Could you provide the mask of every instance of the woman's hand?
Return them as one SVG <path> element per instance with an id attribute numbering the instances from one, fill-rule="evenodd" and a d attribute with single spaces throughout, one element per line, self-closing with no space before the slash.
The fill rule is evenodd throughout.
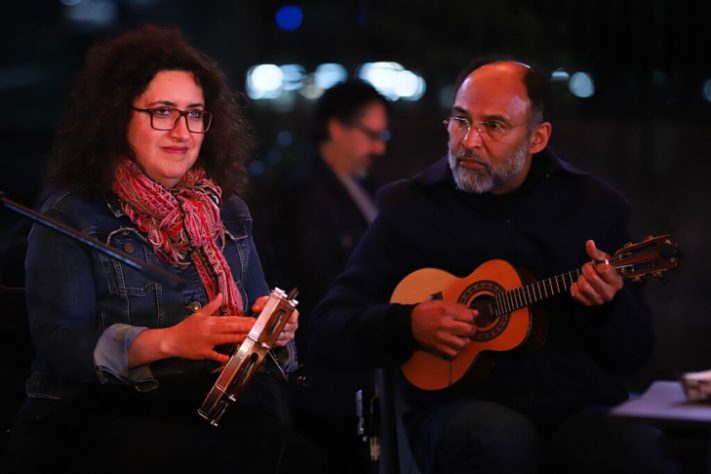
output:
<path id="1" fill-rule="evenodd" d="M 286 346 L 289 342 L 293 340 L 296 332 L 298 328 L 298 318 L 299 314 L 298 310 L 294 310 L 291 315 L 288 321 L 274 344 L 275 347 L 282 347 Z"/>
<path id="2" fill-rule="evenodd" d="M 293 339 L 298 328 L 298 317 L 299 315 L 298 310 L 294 310 L 286 324 L 274 344 L 275 347 L 284 347 Z M 263 310 L 268 300 L 268 295 L 263 295 L 265 296 L 258 297 L 252 307 L 253 314 L 258 315 Z"/>
<path id="3" fill-rule="evenodd" d="M 147 364 L 157 360 L 173 357 L 195 360 L 209 359 L 223 364 L 229 361 L 228 355 L 217 352 L 214 348 L 221 345 L 242 343 L 256 319 L 239 315 L 233 316 L 212 316 L 220 308 L 223 298 L 221 293 L 207 304 L 203 308 L 177 324 L 168 328 L 154 329 L 148 329 L 140 333 L 129 349 L 129 368 Z"/>

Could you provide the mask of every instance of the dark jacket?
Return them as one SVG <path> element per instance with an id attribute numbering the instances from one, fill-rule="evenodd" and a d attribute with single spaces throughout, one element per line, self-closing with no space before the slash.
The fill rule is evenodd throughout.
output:
<path id="1" fill-rule="evenodd" d="M 300 290 L 299 309 L 304 318 L 301 327 L 305 324 L 317 303 L 322 299 L 337 276 L 344 270 L 347 259 L 367 228 L 368 224 L 346 189 L 320 156 L 313 156 L 307 163 L 287 184 L 275 210 L 276 216 L 272 232 L 273 236 L 278 282 L 285 287 L 298 286 Z M 375 188 L 370 182 L 363 187 L 374 196 Z"/>
<path id="2" fill-rule="evenodd" d="M 183 278 L 187 285 L 181 290 L 171 288 L 116 260 L 41 226 L 34 227 L 30 235 L 26 264 L 26 294 L 29 323 L 37 354 L 33 367 L 34 372 L 28 383 L 28 394 L 33 397 L 64 398 L 74 396 L 81 385 L 100 383 L 122 383 L 143 390 L 155 388 L 162 376 L 179 376 L 190 373 L 208 374 L 215 366 L 213 362 L 170 359 L 155 362 L 149 366 L 126 370 L 127 348 L 141 329 L 168 327 L 176 324 L 207 302 L 207 295 L 194 264 L 181 271 L 159 261 L 151 246 L 121 209 L 116 196 L 90 201 L 72 193 L 58 192 L 48 198 L 42 209 L 48 215 L 102 242 L 117 248 L 140 260 L 158 266 Z M 249 211 L 243 201 L 235 197 L 226 202 L 221 211 L 226 234 L 223 252 L 248 310 L 257 297 L 269 293 L 251 236 L 252 222 Z M 112 337 L 101 338 L 108 329 Z M 97 345 L 101 339 L 103 343 L 97 352 Z"/>
<path id="3" fill-rule="evenodd" d="M 310 358 L 306 345 L 312 314 L 316 305 L 326 294 L 331 284 L 344 269 L 346 261 L 368 227 L 368 223 L 344 186 L 320 156 L 312 156 L 304 168 L 293 177 L 285 187 L 277 208 L 272 233 L 277 285 L 284 288 L 299 287 L 300 327 L 296 337 L 299 359 L 304 365 L 303 373 L 310 378 L 310 387 L 304 392 L 300 402 L 304 410 L 310 413 L 355 417 L 355 391 L 362 388 L 369 389 L 373 384 L 371 371 L 345 373 L 325 369 Z M 375 187 L 372 182 L 364 181 L 362 186 L 374 196 Z"/>
<path id="4" fill-rule="evenodd" d="M 586 261 L 585 240 L 594 239 L 598 247 L 611 253 L 629 241 L 627 228 L 630 212 L 628 203 L 611 186 L 559 160 L 548 150 L 534 157 L 532 169 L 524 185 L 515 192 L 503 195 L 465 193 L 456 189 L 445 157 L 420 174 L 385 187 L 379 195 L 381 212 L 355 251 L 346 269 L 316 311 L 309 345 L 318 359 L 335 366 L 359 368 L 403 364 L 417 347 L 410 326 L 411 305 L 389 304 L 391 293 L 400 280 L 419 268 L 434 267 L 463 278 L 489 259 L 503 259 L 541 279 L 579 268 Z M 493 400 L 528 414 L 541 426 L 555 424 L 578 409 L 595 404 L 614 404 L 626 398 L 626 392 L 616 377 L 639 368 L 650 354 L 653 338 L 651 316 L 637 288 L 628 284 L 609 304 L 587 309 L 564 294 L 548 300 L 544 305 L 550 325 L 544 347 L 536 352 L 521 348 L 494 355 L 495 365 L 486 377 L 474 382 L 467 380 L 443 391 L 425 392 L 404 383 L 404 395 L 416 412 L 434 402 L 463 396 Z"/>

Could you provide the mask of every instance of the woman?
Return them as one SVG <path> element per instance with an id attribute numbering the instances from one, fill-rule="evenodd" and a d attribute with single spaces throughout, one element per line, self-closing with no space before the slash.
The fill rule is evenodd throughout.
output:
<path id="1" fill-rule="evenodd" d="M 118 262 L 39 226 L 31 232 L 26 263 L 26 289 L 29 320 L 37 354 L 27 386 L 28 398 L 14 427 L 10 453 L 15 469 L 25 471 L 61 466 L 71 469 L 134 472 L 230 468 L 236 472 L 287 472 L 290 466 L 296 471 L 305 448 L 283 428 L 278 373 L 292 369 L 295 362 L 290 350 L 298 322 L 295 312 L 277 341 L 283 367 L 269 360 L 216 430 L 195 413 L 215 379 L 214 370 L 229 359 L 218 347 L 242 342 L 255 320 L 244 315 L 247 308 L 258 312 L 268 291 L 251 235 L 251 217 L 245 204 L 236 194 L 244 174 L 243 164 L 253 145 L 250 127 L 228 88 L 225 78 L 214 62 L 187 44 L 178 30 L 145 27 L 94 47 L 88 54 L 85 70 L 70 98 L 68 112 L 57 143 L 53 188 L 42 209 L 49 215 L 145 261 L 168 269 L 187 282 L 185 289 L 173 290 Z"/>

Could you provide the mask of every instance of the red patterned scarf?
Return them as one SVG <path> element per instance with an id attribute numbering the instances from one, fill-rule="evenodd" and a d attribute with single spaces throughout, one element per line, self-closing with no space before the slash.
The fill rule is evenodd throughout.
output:
<path id="1" fill-rule="evenodd" d="M 220 216 L 221 188 L 208 178 L 202 168 L 194 167 L 186 173 L 175 187 L 167 189 L 144 174 L 133 161 L 124 160 L 117 168 L 112 188 L 120 199 L 122 210 L 148 239 L 160 260 L 180 268 L 187 268 L 192 260 L 211 301 L 221 291 L 224 297 L 221 314 L 235 315 L 243 313 L 243 301 L 221 249 L 225 243 L 224 229 Z"/>

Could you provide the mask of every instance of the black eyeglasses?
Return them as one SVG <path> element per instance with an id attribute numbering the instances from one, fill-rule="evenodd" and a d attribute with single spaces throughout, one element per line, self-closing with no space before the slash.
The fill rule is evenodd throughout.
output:
<path id="1" fill-rule="evenodd" d="M 386 142 L 390 140 L 391 136 L 389 130 L 385 129 L 380 131 L 372 129 L 361 124 L 355 124 L 351 127 L 357 129 L 365 134 L 370 140 L 375 141 L 379 141 Z"/>
<path id="2" fill-rule="evenodd" d="M 208 112 L 201 109 L 194 109 L 182 110 L 170 107 L 161 107 L 146 109 L 131 107 L 132 110 L 149 114 L 150 118 L 150 124 L 153 129 L 161 131 L 171 131 L 176 127 L 181 117 L 184 117 L 188 130 L 193 133 L 205 134 L 209 129 L 212 121 L 212 115 Z"/>

